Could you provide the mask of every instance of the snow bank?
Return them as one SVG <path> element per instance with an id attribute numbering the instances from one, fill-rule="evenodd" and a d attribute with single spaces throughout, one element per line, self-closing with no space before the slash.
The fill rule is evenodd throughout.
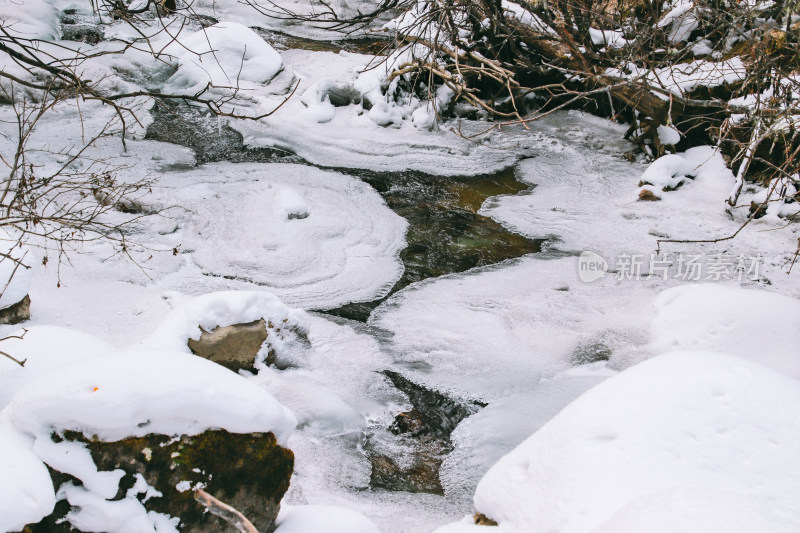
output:
<path id="1" fill-rule="evenodd" d="M 454 124 L 439 131 L 432 127 L 433 111 L 411 94 L 401 98 L 390 88 L 382 92 L 382 81 L 386 75 L 386 65 L 372 64 L 373 56 L 343 52 L 338 53 L 302 50 L 288 50 L 281 53 L 286 69 L 299 79 L 301 96 L 291 99 L 273 115 L 260 121 L 231 121 L 230 126 L 242 134 L 246 146 L 253 148 L 277 148 L 289 151 L 312 163 L 327 167 L 354 168 L 387 171 L 417 170 L 437 175 L 476 175 L 498 171 L 514 163 L 518 155 L 502 146 L 493 146 L 490 136 L 477 143 L 452 134 L 449 130 Z M 462 121 L 459 126 L 465 135 L 485 129 L 484 122 Z M 282 102 L 283 94 L 264 104 L 266 109 Z M 445 95 L 437 93 L 438 99 Z"/>
<path id="2" fill-rule="evenodd" d="M 684 489 L 675 489 L 638 497 L 613 516 L 608 522 L 596 529 L 593 533 L 670 533 L 696 531 L 707 533 L 751 533 L 757 531 L 776 533 L 791 533 L 800 530 L 800 510 L 779 505 L 770 499 L 751 495 L 720 490 Z"/>
<path id="3" fill-rule="evenodd" d="M 710 350 L 750 359 L 796 378 L 800 378 L 800 300 L 762 290 L 753 290 L 718 284 L 691 284 L 664 290 L 655 300 L 656 314 L 652 324 L 652 350 L 656 353 L 672 350 Z"/>
<path id="4" fill-rule="evenodd" d="M 723 490 L 792 509 L 786 516 L 797 516 L 796 494 L 800 493 L 800 449 L 795 445 L 800 435 L 800 387 L 796 381 L 752 362 L 725 355 L 700 352 L 676 352 L 643 362 L 591 389 L 490 469 L 481 481 L 475 495 L 475 509 L 500 522 L 502 532 L 530 531 L 589 532 L 609 521 L 613 515 L 637 499 L 669 489 L 685 502 L 693 500 L 682 495 L 689 491 L 715 495 Z M 707 523 L 717 517 L 718 505 L 693 512 Z M 751 530 L 767 531 L 774 518 L 753 516 L 758 526 Z"/>
<path id="5" fill-rule="evenodd" d="M 674 190 L 687 183 L 690 179 L 694 179 L 701 175 L 710 179 L 715 179 L 721 176 L 730 176 L 732 181 L 732 175 L 725 163 L 720 152 L 711 146 L 701 146 L 692 148 L 682 153 L 665 155 L 655 160 L 641 176 L 639 193 L 644 190 L 649 191 L 658 198 L 662 198 L 662 192 Z"/>
<path id="6" fill-rule="evenodd" d="M 51 326 L 32 326 L 9 334 L 18 338 L 9 338 L 0 344 L 0 349 L 18 360 L 25 360 L 24 368 L 4 357 L 0 357 L 0 409 L 6 405 L 16 391 L 32 379 L 75 362 L 112 353 L 114 349 L 111 345 L 94 336 L 66 328 Z"/>
<path id="7" fill-rule="evenodd" d="M 315 505 L 293 506 L 283 505 L 276 521 L 277 527 L 274 533 L 307 533 L 324 531 L 328 533 L 379 533 L 378 528 L 368 519 L 360 513 L 341 507 L 322 505 Z"/>
<path id="8" fill-rule="evenodd" d="M 440 469 L 440 478 L 446 494 L 452 499 L 470 500 L 480 479 L 496 462 L 539 429 L 574 399 L 615 373 L 602 362 L 598 362 L 571 369 L 529 385 L 526 390 L 517 391 L 495 401 L 462 421 L 450 436 L 454 449 L 444 460 Z"/>
<path id="9" fill-rule="evenodd" d="M 307 317 L 303 311 L 288 308 L 276 297 L 268 292 L 258 291 L 225 291 L 199 296 L 188 301 L 167 315 L 159 327 L 148 337 L 139 344 L 141 348 L 169 350 L 178 352 L 191 353 L 186 342 L 190 339 L 199 340 L 202 330 L 210 331 L 218 327 L 254 322 L 262 319 L 269 323 L 304 333 L 308 332 Z M 265 344 L 278 351 L 291 341 L 281 335 L 271 334 Z"/>
<path id="10" fill-rule="evenodd" d="M 404 269 L 398 255 L 405 244 L 406 221 L 390 210 L 377 192 L 367 184 L 355 178 L 306 166 L 282 164 L 241 164 L 219 163 L 186 172 L 165 173 L 161 178 L 162 189 L 153 200 L 166 210 L 177 229 L 165 238 L 158 238 L 159 246 L 179 246 L 187 263 L 179 276 L 171 276 L 162 280 L 162 287 L 192 294 L 228 289 L 269 290 L 289 305 L 306 308 L 331 308 L 355 301 L 369 301 L 384 296 L 401 276 Z"/>
<path id="11" fill-rule="evenodd" d="M 32 437 L 17 434 L 4 411 L 0 416 L 0 477 L 3 481 L 0 485 L 0 532 L 19 531 L 27 524 L 37 522 L 52 511 L 56 501 L 52 482 L 48 470 L 32 451 Z"/>
<path id="12" fill-rule="evenodd" d="M 714 239 L 734 233 L 746 219 L 747 210 L 726 211 L 724 201 L 736 180 L 720 154 L 712 147 L 698 147 L 665 159 L 676 167 L 655 161 L 647 177 L 657 181 L 662 187 L 642 185 L 661 195 L 661 202 L 643 202 L 638 200 L 637 187 L 648 167 L 626 162 L 619 155 L 633 146 L 621 139 L 625 131 L 610 123 L 576 113 L 562 113 L 537 121 L 527 134 L 541 138 L 536 157 L 522 161 L 516 168 L 520 180 L 536 186 L 532 193 L 489 198 L 482 207 L 479 213 L 493 218 L 508 228 L 533 238 L 552 238 L 549 248 L 577 252 L 596 249 L 608 262 L 611 270 L 619 269 L 617 262 L 622 254 L 638 254 L 644 264 L 643 271 L 649 271 L 650 258 L 659 238 L 686 239 Z M 756 251 L 776 259 L 763 261 L 760 274 L 775 283 L 785 275 L 784 255 L 797 247 L 797 236 L 793 230 L 770 232 L 770 240 L 754 228 L 774 229 L 775 222 L 766 217 L 754 221 L 733 240 L 689 247 L 663 245 L 662 251 L 672 263 L 672 274 L 678 284 L 676 262 L 681 252 L 686 259 L 692 254 L 703 256 L 705 262 L 719 252 L 735 258 L 742 254 L 749 256 Z M 677 192 L 665 193 L 660 189 L 677 181 L 686 182 Z M 689 181 L 686 173 L 696 176 Z"/>
<path id="13" fill-rule="evenodd" d="M 193 95 L 203 90 L 209 84 L 215 87 L 240 87 L 242 82 L 249 82 L 256 85 L 268 83 L 282 68 L 282 61 L 280 56 L 274 49 L 252 30 L 241 24 L 230 22 L 222 22 L 199 31 L 187 37 L 182 38 L 166 47 L 163 51 L 175 57 L 178 62 L 178 70 L 167 81 L 163 90 L 172 93 Z"/>
<path id="14" fill-rule="evenodd" d="M 194 435 L 212 428 L 223 428 L 234 433 L 273 432 L 283 444 L 297 423 L 294 416 L 265 390 L 216 364 L 195 356 L 171 351 L 128 351 L 109 356 L 80 361 L 33 380 L 17 393 L 7 408 L 14 427 L 22 433 L 48 442 L 52 431 L 73 430 L 108 441 L 149 434 Z"/>

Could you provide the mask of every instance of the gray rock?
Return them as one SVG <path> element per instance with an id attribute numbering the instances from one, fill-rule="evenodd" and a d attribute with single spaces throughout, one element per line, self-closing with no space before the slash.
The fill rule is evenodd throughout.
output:
<path id="1" fill-rule="evenodd" d="M 188 346 L 195 355 L 208 359 L 234 371 L 243 370 L 253 370 L 257 355 L 268 336 L 267 325 L 263 319 L 255 322 L 215 328 L 211 332 L 203 330 L 199 340 L 188 339 Z"/>
<path id="2" fill-rule="evenodd" d="M 360 101 L 361 95 L 358 91 L 354 89 L 353 85 L 345 82 L 337 81 L 332 81 L 332 82 L 323 87 L 320 88 L 321 96 L 324 100 L 324 96 L 327 95 L 332 105 L 339 107 L 346 106 Z"/>
<path id="3" fill-rule="evenodd" d="M 22 300 L 10 306 L 0 309 L 0 324 L 16 324 L 30 319 L 30 298 L 27 294 Z"/>

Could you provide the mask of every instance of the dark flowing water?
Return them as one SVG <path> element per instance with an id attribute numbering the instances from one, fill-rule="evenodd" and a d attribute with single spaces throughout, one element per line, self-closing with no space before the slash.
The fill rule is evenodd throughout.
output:
<path id="1" fill-rule="evenodd" d="M 355 170 L 350 172 L 371 184 L 382 196 L 392 210 L 409 221 L 406 247 L 400 254 L 405 270 L 401 278 L 386 297 L 369 302 L 352 303 L 326 312 L 334 315 L 365 322 L 373 309 L 392 294 L 415 282 L 492 264 L 540 251 L 543 240 L 534 240 L 509 231 L 491 218 L 477 214 L 485 199 L 492 196 L 517 194 L 529 187 L 516 179 L 513 167 L 497 173 L 470 177 L 443 177 L 414 172 L 386 173 L 373 173 Z"/>

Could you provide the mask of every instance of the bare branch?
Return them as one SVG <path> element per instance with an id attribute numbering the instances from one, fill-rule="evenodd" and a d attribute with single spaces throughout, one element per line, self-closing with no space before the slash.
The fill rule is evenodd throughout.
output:
<path id="1" fill-rule="evenodd" d="M 200 488 L 194 489 L 194 497 L 196 501 L 208 509 L 210 513 L 221 518 L 235 528 L 240 533 L 259 533 L 253 524 L 240 512 L 216 498 Z"/>

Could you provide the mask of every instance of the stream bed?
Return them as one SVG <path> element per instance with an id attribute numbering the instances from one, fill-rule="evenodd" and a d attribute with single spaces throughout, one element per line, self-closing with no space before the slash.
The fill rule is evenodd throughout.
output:
<path id="1" fill-rule="evenodd" d="M 369 184 L 381 195 L 389 208 L 408 221 L 407 245 L 400 253 L 405 272 L 385 297 L 371 301 L 350 303 L 335 309 L 321 310 L 327 315 L 365 323 L 374 309 L 396 292 L 416 282 L 493 264 L 541 251 L 542 240 L 534 240 L 510 231 L 489 217 L 478 214 L 481 207 L 490 196 L 525 194 L 530 187 L 517 180 L 513 168 L 490 174 L 466 177 L 445 177 L 416 172 L 377 172 L 355 169 L 327 169 L 356 176 Z M 452 451 L 450 434 L 463 419 L 486 405 L 478 403 L 460 403 L 439 392 L 414 383 L 397 372 L 387 369 L 382 373 L 390 383 L 408 397 L 414 409 L 397 415 L 390 427 L 369 427 L 363 447 L 372 469 L 369 485 L 372 489 L 444 495 L 439 473 L 443 459 Z M 310 164 L 293 154 L 282 150 L 245 148 L 241 134 L 211 116 L 195 108 L 181 104 L 158 102 L 151 112 L 154 119 L 147 132 L 147 139 L 178 144 L 195 150 L 197 164 L 220 162 L 281 163 Z"/>

